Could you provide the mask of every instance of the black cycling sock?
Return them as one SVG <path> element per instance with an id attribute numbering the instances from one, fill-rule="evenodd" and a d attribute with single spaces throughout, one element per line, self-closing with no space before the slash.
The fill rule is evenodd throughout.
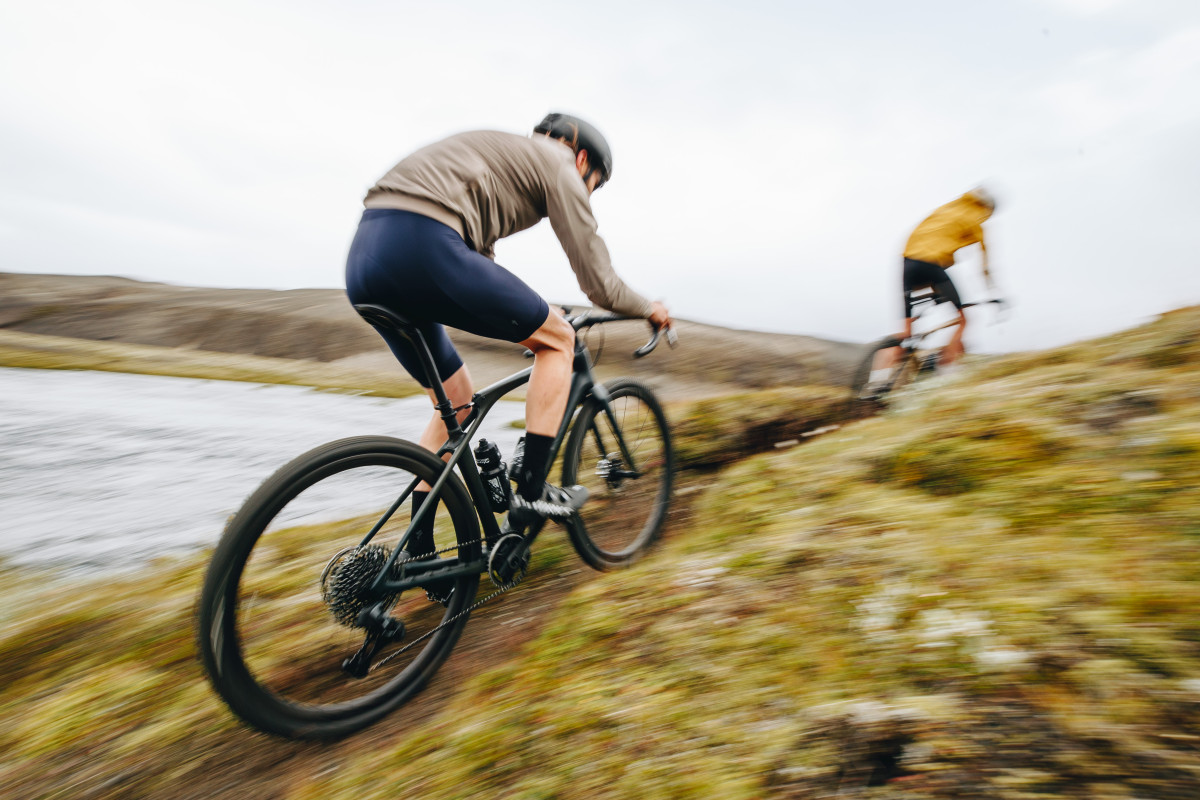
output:
<path id="1" fill-rule="evenodd" d="M 426 555 L 433 552 L 436 548 L 434 542 L 433 532 L 436 509 L 432 509 L 423 520 L 418 527 L 414 529 L 404 549 L 411 555 L 416 556 Z M 415 517 L 428 497 L 429 491 L 414 491 L 412 495 L 412 509 L 410 518 Z"/>
<path id="2" fill-rule="evenodd" d="M 543 491 L 547 472 L 550 449 L 553 442 L 553 437 L 526 433 L 523 459 L 519 473 L 515 478 L 520 496 L 527 501 L 539 500 Z"/>

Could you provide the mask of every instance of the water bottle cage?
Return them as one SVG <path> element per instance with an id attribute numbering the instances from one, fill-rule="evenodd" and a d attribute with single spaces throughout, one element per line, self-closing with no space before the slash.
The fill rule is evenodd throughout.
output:
<path id="1" fill-rule="evenodd" d="M 511 498 L 511 486 L 508 480 L 507 465 L 501 461 L 498 467 L 483 475 L 484 480 L 488 493 L 488 498 L 494 513 L 504 513 L 509 510 Z"/>
<path id="2" fill-rule="evenodd" d="M 508 481 L 507 466 L 501 459 L 498 447 L 493 443 L 481 438 L 475 452 L 475 459 L 487 492 L 489 503 L 495 513 L 502 513 L 508 510 L 510 503 L 511 488 Z"/>

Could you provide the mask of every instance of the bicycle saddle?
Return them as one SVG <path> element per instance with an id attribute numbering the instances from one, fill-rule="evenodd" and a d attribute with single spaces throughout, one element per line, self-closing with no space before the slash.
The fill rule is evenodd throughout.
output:
<path id="1" fill-rule="evenodd" d="M 354 308 L 366 321 L 374 326 L 393 329 L 407 333 L 416 327 L 412 321 L 384 307 L 372 304 L 355 304 Z"/>

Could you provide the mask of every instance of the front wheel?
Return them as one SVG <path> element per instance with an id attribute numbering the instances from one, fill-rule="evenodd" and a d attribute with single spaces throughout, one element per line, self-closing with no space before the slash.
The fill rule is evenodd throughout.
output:
<path id="1" fill-rule="evenodd" d="M 674 455 L 668 424 L 661 405 L 648 387 L 637 381 L 622 378 L 603 385 L 609 399 L 606 403 L 594 397 L 585 401 L 576 418 L 563 456 L 563 485 L 580 484 L 589 489 L 589 499 L 578 515 L 567 523 L 569 539 L 583 560 L 595 569 L 608 570 L 629 566 L 637 560 L 659 536 L 670 505 L 674 470 Z"/>
<path id="2" fill-rule="evenodd" d="M 342 737 L 374 722 L 418 693 L 448 656 L 462 630 L 478 584 L 479 574 L 456 578 L 446 605 L 431 601 L 420 588 L 384 598 L 369 597 L 367 589 L 409 525 L 409 504 L 396 502 L 421 481 L 433 483 L 445 465 L 431 453 L 410 442 L 384 437 L 355 437 L 318 447 L 284 466 L 251 495 L 226 528 L 206 575 L 198 607 L 198 647 L 212 686 L 239 717 L 262 731 L 291 738 L 324 739 Z M 481 559 L 478 519 L 464 485 L 452 474 L 444 485 L 434 513 L 434 547 L 464 560 Z M 375 629 L 389 634 L 372 640 L 363 621 L 364 609 L 380 611 Z M 368 657 L 352 660 L 376 641 Z"/>

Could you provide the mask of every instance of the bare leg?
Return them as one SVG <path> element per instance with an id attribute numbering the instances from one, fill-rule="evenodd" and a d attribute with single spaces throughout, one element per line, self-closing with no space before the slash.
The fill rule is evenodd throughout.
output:
<path id="1" fill-rule="evenodd" d="M 967 322 L 965 313 L 960 309 L 958 324 L 955 328 L 950 341 L 943 347 L 939 359 L 939 366 L 947 366 L 957 361 L 964 354 L 964 348 L 962 341 Z"/>
<path id="2" fill-rule="evenodd" d="M 879 370 L 890 370 L 894 367 L 898 360 L 902 351 L 900 347 L 898 346 L 881 350 L 877 352 L 872 366 L 872 371 Z M 904 321 L 904 328 L 902 332 L 896 335 L 901 340 L 911 337 L 913 318 L 906 318 Z"/>
<path id="3" fill-rule="evenodd" d="M 575 339 L 574 330 L 556 309 L 552 308 L 545 322 L 530 338 L 521 343 L 534 353 L 534 364 L 526 396 L 526 433 L 555 437 L 566 410 L 566 403 L 569 390 Z"/>
<path id="4" fill-rule="evenodd" d="M 435 518 L 430 514 L 414 528 L 405 547 L 408 557 L 437 559 L 434 534 Z M 465 405 L 470 401 L 473 394 L 472 380 L 465 364 L 442 383 L 448 398 L 454 408 Z M 426 449 L 436 453 L 447 439 L 446 425 L 436 408 L 418 443 Z M 437 579 L 425 586 L 427 597 L 432 601 L 447 604 L 453 590 L 453 579 Z M 414 490 L 412 497 L 412 514 L 414 518 L 425 502 L 432 486 L 423 480 Z M 460 423 L 470 413 L 470 409 L 465 409 L 456 414 Z M 437 401 L 432 390 L 426 391 L 435 405 Z M 442 460 L 450 458 L 447 453 Z"/>
<path id="5" fill-rule="evenodd" d="M 564 417 L 569 390 L 574 346 L 574 330 L 563 318 L 557 309 L 551 309 L 543 325 L 522 343 L 534 352 L 535 360 L 526 396 L 526 434 L 523 438 L 524 454 L 519 466 L 514 468 L 513 475 L 518 494 L 523 500 L 532 502 L 543 495 L 552 442 Z"/>

